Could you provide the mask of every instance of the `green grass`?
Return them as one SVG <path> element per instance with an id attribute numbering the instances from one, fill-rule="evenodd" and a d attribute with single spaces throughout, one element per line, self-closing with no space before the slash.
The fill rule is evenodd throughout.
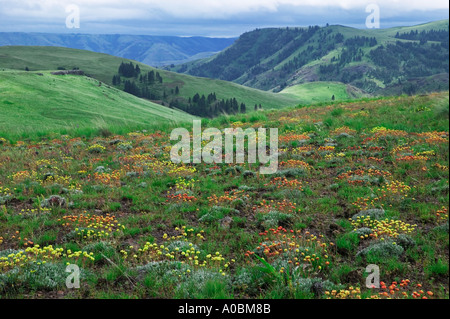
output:
<path id="1" fill-rule="evenodd" d="M 76 67 L 97 79 L 108 84 L 112 84 L 112 76 L 118 73 L 118 68 L 122 61 L 127 63 L 131 60 L 89 51 L 56 47 L 10 46 L 0 47 L 0 70 L 9 69 L 24 70 L 27 66 L 31 71 L 44 70 L 55 70 L 60 67 L 70 70 Z M 218 99 L 228 99 L 234 97 L 241 103 L 245 103 L 249 109 L 256 104 L 262 104 L 264 108 L 278 108 L 297 105 L 299 102 L 297 98 L 288 95 L 266 92 L 225 81 L 215 80 L 191 76 L 157 69 L 136 61 L 131 62 L 138 64 L 142 73 L 154 70 L 159 72 L 168 88 L 179 86 L 181 96 L 187 98 L 192 97 L 197 93 L 206 95 L 215 92 Z"/>
<path id="2" fill-rule="evenodd" d="M 167 108 L 136 97 L 106 85 L 99 86 L 99 81 L 84 76 L 66 75 L 52 75 L 48 72 L 43 72 L 41 77 L 37 72 L 15 71 L 0 71 L 0 111 L 2 115 L 0 119 L 0 133 L 7 134 L 8 136 L 46 131 L 53 131 L 102 128 L 111 127 L 147 127 L 154 124 L 158 125 L 186 121 L 194 117 L 183 112 Z"/>
<path id="3" fill-rule="evenodd" d="M 311 166 L 299 176 L 287 176 L 288 183 L 297 180 L 297 186 L 274 184 L 276 176 L 259 174 L 257 165 L 241 164 L 242 170 L 227 164 L 198 164 L 173 166 L 169 158 L 171 124 L 156 126 L 138 138 L 123 132 L 120 139 L 133 145 L 131 149 L 122 149 L 110 142 L 112 138 L 99 134 L 77 139 L 76 131 L 69 138 L 53 133 L 19 143 L 0 140 L 0 202 L 0 229 L 0 257 L 28 247 L 30 243 L 62 249 L 68 253 L 50 260 L 63 274 L 66 263 L 78 264 L 86 273 L 79 290 L 64 290 L 65 276 L 58 281 L 59 287 L 45 290 L 44 271 L 30 286 L 30 261 L 16 265 L 16 270 L 11 270 L 10 264 L 0 263 L 0 295 L 12 298 L 54 298 L 54 291 L 65 291 L 65 298 L 247 298 L 328 298 L 324 291 L 361 288 L 361 299 L 386 291 L 391 298 L 411 298 L 420 283 L 424 292 L 433 292 L 432 298 L 448 298 L 448 227 L 448 110 L 448 91 L 424 96 L 406 96 L 378 99 L 366 99 L 219 117 L 202 123 L 202 127 L 224 128 L 237 121 L 245 128 L 257 125 L 279 128 L 280 148 L 279 170 L 285 170 L 289 160 L 294 169 L 302 167 L 301 160 Z M 410 279 L 410 285 L 391 295 L 388 289 L 372 290 L 365 287 L 366 266 L 373 263 L 380 267 L 380 279 L 389 287 L 392 282 Z M 354 224 L 352 217 L 363 210 L 383 206 L 388 225 L 381 234 L 371 225 Z M 66 206 L 50 206 L 48 211 L 37 211 L 34 216 L 26 216 L 22 210 L 35 209 L 52 194 L 66 198 Z M 435 151 L 427 160 L 413 159 L 405 163 L 399 160 L 399 147 L 410 147 L 405 152 Z M 411 189 L 404 188 L 407 201 L 398 192 L 388 191 L 387 181 L 407 184 Z M 202 220 L 202 215 L 219 210 L 218 218 L 231 217 L 227 226 L 220 219 Z M 310 135 L 306 142 L 292 146 L 291 134 Z M 384 181 L 368 179 L 355 185 L 353 177 L 378 176 L 387 174 Z M 382 186 L 386 195 L 377 202 L 362 204 L 357 200 L 383 195 Z M 100 179 L 94 173 L 99 165 L 112 170 Z M 89 153 L 89 145 L 104 144 L 103 153 Z M 381 244 L 383 239 L 403 247 L 394 251 Z M 178 192 L 194 195 L 189 201 L 170 196 Z M 327 153 L 322 149 L 330 139 L 336 142 L 335 148 Z M 83 251 L 90 254 L 92 258 L 71 257 L 70 253 Z M 59 185 L 45 177 L 49 172 L 60 176 Z M 381 126 L 402 131 L 381 133 L 373 128 Z M 74 236 L 79 228 L 94 232 L 89 236 Z M 174 186 L 191 180 L 195 180 L 188 189 L 179 189 Z M 409 229 L 395 226 L 395 220 L 415 226 Z M 290 219 L 273 218 L 269 224 L 264 216 L 282 217 L 290 214 Z M 244 170 L 251 170 L 257 176 L 244 178 Z M 313 280 L 323 284 L 322 292 L 313 285 Z M 62 191 L 63 187 L 75 188 L 76 192 Z M 265 262 L 255 257 L 252 252 L 265 258 Z M 138 176 L 126 176 L 131 172 L 139 172 Z M 343 130 L 349 133 L 346 137 L 338 133 Z M 89 216 L 89 227 L 82 219 Z M 369 253 L 359 253 L 369 247 Z"/>
<path id="4" fill-rule="evenodd" d="M 310 82 L 308 83 L 300 84 L 289 87 L 280 92 L 286 94 L 297 97 L 300 101 L 300 104 L 307 104 L 324 102 L 328 102 L 332 101 L 332 96 L 334 95 L 336 101 L 345 100 L 355 97 L 349 94 L 348 86 L 342 83 L 338 82 Z M 364 96 L 361 92 L 359 98 Z"/>

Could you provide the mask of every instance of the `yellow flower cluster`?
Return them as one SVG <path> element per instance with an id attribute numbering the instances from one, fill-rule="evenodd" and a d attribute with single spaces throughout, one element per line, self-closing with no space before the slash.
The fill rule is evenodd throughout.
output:
<path id="1" fill-rule="evenodd" d="M 69 249 L 65 254 L 63 248 L 55 248 L 51 245 L 41 248 L 38 244 L 23 250 L 21 250 L 16 253 L 12 253 L 4 257 L 0 257 L 0 272 L 4 272 L 9 270 L 15 267 L 22 267 L 32 262 L 46 263 L 47 261 L 51 261 L 61 259 L 62 257 L 73 258 L 78 258 L 81 256 L 86 258 L 90 260 L 94 260 L 93 253 L 88 253 L 84 251 L 79 251 L 72 253 Z"/>
<path id="2" fill-rule="evenodd" d="M 334 244 L 322 242 L 323 235 L 316 236 L 307 231 L 302 234 L 301 231 L 288 231 L 280 226 L 277 230 L 271 229 L 259 234 L 265 241 L 258 246 L 255 251 L 247 251 L 244 256 L 248 257 L 260 252 L 264 254 L 264 259 L 270 263 L 281 256 L 289 256 L 288 263 L 290 267 L 294 268 L 308 263 L 312 267 L 303 268 L 303 272 L 308 275 L 319 272 L 330 265 L 330 258 L 328 248 Z"/>
<path id="3" fill-rule="evenodd" d="M 36 180 L 37 178 L 37 172 L 33 170 L 29 171 L 20 171 L 15 173 L 10 176 L 15 183 L 20 183 L 26 180 Z"/>
<path id="4" fill-rule="evenodd" d="M 279 166 L 290 168 L 301 168 L 309 170 L 312 168 L 309 164 L 303 161 L 294 159 L 288 159 L 290 160 L 280 162 Z"/>
<path id="5" fill-rule="evenodd" d="M 195 187 L 195 183 L 199 181 L 198 180 L 192 179 L 188 180 L 182 177 L 180 177 L 176 180 L 175 189 L 178 191 L 183 191 L 187 190 L 192 189 Z"/>
<path id="6" fill-rule="evenodd" d="M 87 253 L 89 252 L 83 251 L 71 252 L 71 250 L 69 250 L 68 249 L 67 254 L 64 255 L 64 257 L 71 258 L 78 258 L 81 256 L 92 261 L 96 260 L 95 259 L 93 256 L 93 252 Z"/>
<path id="7" fill-rule="evenodd" d="M 282 123 L 296 123 L 300 121 L 301 119 L 297 117 L 288 117 L 285 116 L 281 117 L 277 120 L 280 121 Z"/>
<path id="8" fill-rule="evenodd" d="M 115 216 L 111 216 L 108 214 L 105 216 L 92 216 L 85 213 L 85 214 L 66 216 L 64 216 L 62 220 L 60 219 L 57 221 L 66 221 L 62 226 L 71 227 L 75 226 L 75 232 L 78 237 L 83 240 L 86 240 L 110 237 L 115 232 L 117 233 L 126 228 L 125 226 L 119 223 Z"/>
<path id="9" fill-rule="evenodd" d="M 35 166 L 38 168 L 44 168 L 42 167 L 48 168 L 52 168 L 55 164 L 56 166 L 56 160 L 52 159 L 40 159 L 35 162 Z"/>
<path id="10" fill-rule="evenodd" d="M 201 241 L 205 239 L 203 235 L 204 231 L 195 232 L 194 228 L 188 228 L 184 226 L 181 228 L 175 228 L 175 231 L 179 232 L 179 235 L 175 236 L 163 235 L 163 239 L 167 241 L 166 245 L 161 243 L 160 244 L 147 242 L 141 247 L 136 249 L 134 246 L 129 246 L 127 250 L 123 249 L 120 251 L 122 254 L 124 259 L 134 264 L 137 263 L 168 260 L 171 261 L 177 261 L 190 266 L 193 268 L 201 267 L 212 268 L 217 268 L 220 273 L 225 275 L 224 269 L 227 269 L 234 260 L 230 262 L 226 262 L 222 254 L 218 252 L 204 256 L 200 250 L 196 249 L 195 245 L 187 240 L 189 239 L 196 239 Z M 172 246 L 171 243 L 176 241 L 187 242 L 185 247 Z"/>
<path id="11" fill-rule="evenodd" d="M 413 151 L 410 146 L 398 146 L 394 148 L 393 148 L 390 153 L 393 155 L 401 155 L 403 153 L 413 153 Z"/>
<path id="12" fill-rule="evenodd" d="M 342 127 L 337 128 L 329 133 L 331 134 L 329 135 L 338 135 L 344 133 L 350 134 L 351 135 L 356 133 L 356 130 L 350 129 L 350 128 L 346 126 L 342 126 Z"/>
<path id="13" fill-rule="evenodd" d="M 73 184 L 69 186 L 68 187 L 69 191 L 75 191 L 73 190 L 81 191 L 82 188 L 80 184 L 78 183 L 74 184 Z"/>
<path id="14" fill-rule="evenodd" d="M 236 122 L 231 123 L 232 127 L 234 128 L 243 127 L 245 124 L 240 121 L 236 121 Z"/>
<path id="15" fill-rule="evenodd" d="M 144 135 L 143 133 L 132 132 L 127 134 L 129 135 L 127 136 L 132 137 L 140 137 Z"/>
<path id="16" fill-rule="evenodd" d="M 418 134 L 416 134 L 420 137 L 425 138 L 425 142 L 429 144 L 436 144 L 443 143 L 447 143 L 449 142 L 448 137 L 448 132 L 438 132 L 434 131 L 432 132 L 425 132 Z"/>
<path id="17" fill-rule="evenodd" d="M 72 180 L 70 176 L 66 176 L 54 175 L 55 176 L 50 176 L 40 183 L 41 185 L 46 186 L 44 185 L 59 184 L 65 186 L 69 186 L 72 182 Z"/>
<path id="18" fill-rule="evenodd" d="M 329 154 L 325 155 L 325 159 L 327 160 L 331 160 L 337 157 L 345 157 L 345 153 L 339 152 L 341 153 L 333 154 Z"/>
<path id="19" fill-rule="evenodd" d="M 156 160 L 156 161 L 150 163 L 146 163 L 146 167 L 156 173 L 165 173 L 172 174 L 180 176 L 184 176 L 191 175 L 197 171 L 194 167 L 188 167 L 184 165 L 179 165 L 174 163 L 170 161 L 163 160 L 163 161 Z"/>
<path id="20" fill-rule="evenodd" d="M 400 181 L 393 180 L 392 182 L 387 183 L 378 190 L 385 194 L 399 194 L 403 196 L 401 197 L 405 197 L 409 196 L 405 193 L 411 191 L 411 187 Z"/>
<path id="21" fill-rule="evenodd" d="M 10 188 L 0 186 L 0 196 L 12 196 L 11 189 L 8 189 Z"/>
<path id="22" fill-rule="evenodd" d="M 320 146 L 318 149 L 318 151 L 326 151 L 333 152 L 335 151 L 335 147 L 333 146 Z"/>
<path id="23" fill-rule="evenodd" d="M 376 204 L 384 200 L 405 200 L 408 196 L 408 192 L 410 192 L 412 188 L 404 183 L 399 181 L 394 180 L 391 182 L 389 182 L 380 188 L 377 189 L 377 192 L 381 194 L 377 197 L 371 197 L 359 198 L 353 203 L 357 208 L 361 209 L 365 209 L 369 207 L 376 207 Z M 385 205 L 382 203 L 379 204 L 383 207 Z M 414 198 L 411 199 L 415 200 Z"/>
<path id="24" fill-rule="evenodd" d="M 385 236 L 390 237 L 397 238 L 401 234 L 409 234 L 415 231 L 416 225 L 412 225 L 399 220 L 388 219 L 382 220 L 375 220 L 370 218 L 370 216 L 362 216 L 364 217 L 359 217 L 355 220 L 350 219 L 352 225 L 356 232 L 357 228 L 366 227 L 372 229 L 373 233 L 369 235 L 365 235 L 360 237 L 361 239 L 368 238 L 376 238 Z"/>
<path id="25" fill-rule="evenodd" d="M 416 156 L 436 156 L 436 152 L 434 150 L 430 150 L 428 151 L 424 151 L 416 153 Z"/>
<path id="26" fill-rule="evenodd" d="M 313 150 L 313 147 L 310 145 L 306 145 L 308 146 L 304 146 L 293 148 L 292 150 L 292 154 L 299 155 L 309 152 Z"/>
<path id="27" fill-rule="evenodd" d="M 183 165 L 171 169 L 168 173 L 170 174 L 179 175 L 188 175 L 192 174 L 196 172 L 196 169 L 193 167 L 187 167 Z"/>
<path id="28" fill-rule="evenodd" d="M 28 209 L 21 209 L 21 211 L 19 213 L 20 216 L 34 216 L 38 214 L 42 214 L 49 213 L 50 211 L 50 209 L 42 207 L 40 208 L 34 209 L 36 208 Z"/>
<path id="29" fill-rule="evenodd" d="M 439 221 L 444 221 L 448 220 L 449 217 L 448 212 L 448 208 L 447 208 L 443 206 L 441 209 L 436 212 L 436 217 L 437 217 Z"/>
<path id="30" fill-rule="evenodd" d="M 88 174 L 88 179 L 92 179 L 101 183 L 104 185 L 115 186 L 120 184 L 120 179 L 125 175 L 125 171 L 122 169 L 118 170 L 114 170 L 113 172 L 109 173 L 104 172 L 102 173 L 95 172 L 92 176 Z"/>
<path id="31" fill-rule="evenodd" d="M 371 130 L 371 133 L 374 133 L 377 137 L 386 136 L 390 136 L 405 137 L 409 134 L 407 132 L 400 130 L 386 129 L 388 128 L 382 127 L 376 127 Z"/>
<path id="32" fill-rule="evenodd" d="M 89 146 L 87 150 L 87 151 L 92 152 L 103 152 L 107 149 L 105 147 L 99 144 L 94 144 L 90 146 Z"/>
<path id="33" fill-rule="evenodd" d="M 153 157 L 148 154 L 136 154 L 134 155 L 130 155 L 123 157 L 120 158 L 120 161 L 127 163 L 138 163 L 151 162 L 153 159 Z"/>
<path id="34" fill-rule="evenodd" d="M 361 292 L 360 288 L 356 287 L 358 288 L 349 287 L 348 289 L 338 290 L 340 291 L 335 290 L 329 291 L 325 291 L 325 295 L 327 296 L 327 299 L 361 299 Z"/>
<path id="35" fill-rule="evenodd" d="M 438 163 L 437 163 L 433 165 L 435 167 L 442 171 L 448 171 L 449 169 L 449 167 L 444 165 L 442 165 Z"/>
<path id="36" fill-rule="evenodd" d="M 116 145 L 119 147 L 132 147 L 132 143 L 130 142 L 121 142 Z"/>

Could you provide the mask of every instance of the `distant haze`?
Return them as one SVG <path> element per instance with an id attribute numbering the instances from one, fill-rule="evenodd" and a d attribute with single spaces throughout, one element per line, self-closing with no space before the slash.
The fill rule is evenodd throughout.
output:
<path id="1" fill-rule="evenodd" d="M 65 34 L 43 33 L 0 32 L 0 46 L 15 45 L 40 46 L 55 46 L 86 50 L 102 53 L 139 61 L 151 66 L 161 66 L 173 64 L 179 64 L 199 59 L 208 57 L 226 48 L 234 43 L 235 38 L 186 37 L 164 36 L 129 35 L 111 34 L 107 35 L 87 34 Z"/>

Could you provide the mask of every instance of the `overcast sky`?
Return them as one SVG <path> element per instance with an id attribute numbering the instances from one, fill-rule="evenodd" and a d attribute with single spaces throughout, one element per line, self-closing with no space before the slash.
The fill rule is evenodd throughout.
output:
<path id="1" fill-rule="evenodd" d="M 411 25 L 448 18 L 449 5 L 447 0 L 428 1 L 420 0 L 290 0 L 135 0 L 128 1 L 110 0 L 0 0 L 0 32 L 41 32 L 64 33 L 112 33 L 189 36 L 208 36 L 227 37 L 238 36 L 244 32 L 265 27 L 306 26 L 313 25 L 338 24 L 361 28 L 365 28 L 367 4 L 376 3 L 380 9 L 380 28 L 396 26 Z M 68 29 L 66 25 L 66 18 L 72 11 L 66 12 L 68 6 L 74 4 L 80 9 L 80 27 Z"/>

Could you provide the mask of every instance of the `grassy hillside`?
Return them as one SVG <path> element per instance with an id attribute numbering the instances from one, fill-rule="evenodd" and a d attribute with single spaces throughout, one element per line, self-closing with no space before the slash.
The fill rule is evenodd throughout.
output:
<path id="1" fill-rule="evenodd" d="M 356 98 L 360 98 L 366 96 L 362 91 L 354 87 L 337 82 L 322 82 L 312 82 L 291 86 L 285 89 L 280 93 L 284 94 L 288 94 L 296 97 L 300 100 L 300 104 L 304 104 L 328 101 L 331 101 L 333 96 L 336 101 L 342 100 L 346 100 Z"/>
<path id="2" fill-rule="evenodd" d="M 402 33 L 404 33 L 418 30 L 419 32 L 423 31 L 438 30 L 444 30 L 448 29 L 449 25 L 449 20 L 448 19 L 444 20 L 434 21 L 413 26 L 404 26 L 396 27 L 385 29 L 381 29 L 377 30 L 377 34 L 384 35 L 390 37 L 394 37 L 397 32 Z"/>
<path id="3" fill-rule="evenodd" d="M 69 130 L 88 128 L 92 129 L 114 127 L 143 127 L 158 123 L 159 124 L 186 121 L 193 117 L 180 111 L 167 108 L 133 96 L 104 84 L 99 87 L 99 81 L 84 76 L 68 75 L 52 75 L 48 72 L 4 71 L 0 70 L 0 135 L 12 135 L 51 131 Z"/>
<path id="4" fill-rule="evenodd" d="M 118 72 L 118 68 L 121 62 L 129 62 L 130 60 L 103 54 L 88 51 L 55 47 L 0 46 L 0 69 L 16 69 L 23 70 L 27 67 L 31 70 L 55 70 L 59 68 L 71 69 L 77 67 L 93 77 L 108 84 L 112 84 L 112 78 Z M 215 92 L 219 99 L 223 99 L 235 97 L 239 101 L 251 106 L 261 103 L 264 108 L 279 108 L 298 104 L 298 100 L 290 96 L 261 91 L 225 81 L 202 78 L 156 69 L 133 60 L 133 64 L 138 64 L 143 74 L 152 70 L 158 71 L 164 79 L 164 87 L 168 93 L 178 85 L 180 92 L 178 96 L 188 99 L 197 93 L 206 95 Z"/>
<path id="5" fill-rule="evenodd" d="M 405 87 L 404 93 L 424 93 L 426 88 L 432 91 L 439 90 L 439 85 L 444 86 L 445 82 L 429 82 L 426 86 L 411 88 L 411 79 L 423 78 L 425 80 L 432 75 L 448 73 L 449 63 L 448 32 L 448 19 L 415 26 L 384 29 L 358 29 L 337 25 L 322 27 L 270 29 L 259 29 L 244 34 L 230 47 L 216 55 L 206 59 L 175 66 L 171 70 L 192 75 L 223 79 L 263 90 L 282 91 L 285 87 L 312 81 L 337 81 L 355 86 L 369 93 L 378 94 L 389 94 L 391 85 Z M 417 35 L 409 36 L 410 31 L 418 32 Z M 440 89 L 448 90 L 448 86 Z"/>

